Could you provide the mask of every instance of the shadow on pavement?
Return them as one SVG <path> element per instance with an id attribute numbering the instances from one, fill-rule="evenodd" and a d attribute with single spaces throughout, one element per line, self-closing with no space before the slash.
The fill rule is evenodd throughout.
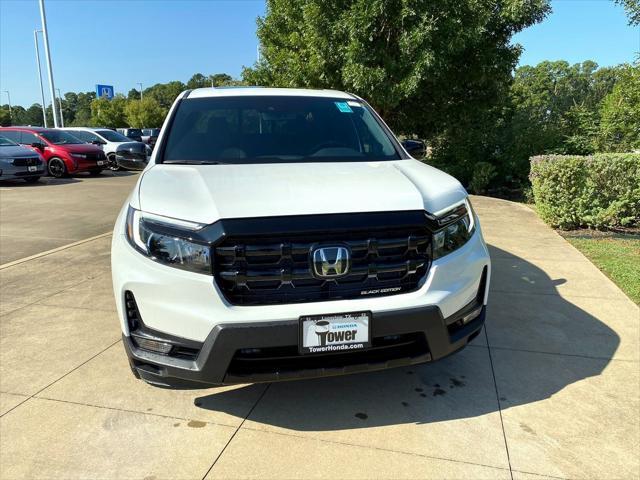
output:
<path id="1" fill-rule="evenodd" d="M 300 431 L 338 430 L 413 423 L 420 424 L 475 417 L 498 411 L 499 403 L 504 408 L 541 401 L 548 398 L 571 384 L 600 374 L 613 356 L 620 342 L 618 335 L 604 323 L 558 295 L 532 295 L 526 289 L 529 282 L 518 283 L 519 295 L 506 295 L 500 292 L 490 294 L 487 321 L 488 339 L 500 339 L 502 364 L 495 369 L 505 374 L 500 382 L 501 388 L 506 381 L 511 398 L 499 397 L 496 387 L 484 333 L 462 351 L 435 363 L 371 373 L 273 384 L 251 414 L 249 420 L 269 425 Z M 543 283 L 553 289 L 567 280 L 551 278 L 539 268 L 505 251 L 492 247 L 492 254 L 508 261 L 499 262 L 503 271 L 494 266 L 493 278 L 513 278 L 513 272 L 506 270 L 516 263 L 520 266 L 518 275 L 536 279 L 536 293 Z M 526 336 L 527 344 L 540 346 L 529 351 L 563 353 L 576 350 L 572 342 L 594 343 L 598 345 L 597 356 L 567 366 L 566 357 L 535 354 L 522 353 L 521 336 Z M 228 392 L 215 393 L 195 399 L 195 404 L 201 408 L 234 413 L 223 406 L 232 405 L 225 397 L 238 394 L 241 388 Z M 496 348 L 491 356 L 496 365 Z"/>
<path id="2" fill-rule="evenodd" d="M 116 177 L 126 177 L 135 175 L 139 172 L 129 171 L 119 171 L 115 172 L 108 170 L 103 170 L 100 175 L 93 176 L 89 174 L 82 174 L 61 178 L 57 178 L 46 176 L 41 177 L 39 181 L 34 183 L 28 183 L 21 179 L 0 180 L 0 187 L 17 188 L 29 188 L 50 186 L 63 185 L 82 182 L 83 180 L 90 179 L 101 180 Z"/>

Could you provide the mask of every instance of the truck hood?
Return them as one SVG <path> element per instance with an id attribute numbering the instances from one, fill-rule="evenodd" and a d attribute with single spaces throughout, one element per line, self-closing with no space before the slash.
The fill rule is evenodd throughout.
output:
<path id="1" fill-rule="evenodd" d="M 33 149 L 27 147 L 19 146 L 7 145 L 0 147 L 0 159 L 11 158 L 16 158 L 27 157 L 32 158 L 39 155 L 35 153 Z"/>
<path id="2" fill-rule="evenodd" d="M 139 205 L 144 212 L 207 224 L 226 218 L 245 218 L 275 216 L 410 210 L 425 210 L 435 215 L 462 201 L 468 195 L 458 181 L 441 171 L 415 160 L 398 160 L 400 161 L 279 164 L 218 165 L 153 165 L 144 172 L 139 184 Z"/>

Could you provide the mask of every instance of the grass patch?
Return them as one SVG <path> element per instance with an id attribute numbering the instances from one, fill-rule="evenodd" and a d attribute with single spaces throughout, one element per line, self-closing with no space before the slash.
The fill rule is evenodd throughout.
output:
<path id="1" fill-rule="evenodd" d="M 576 230 L 578 231 L 559 232 L 574 246 L 588 258 L 632 299 L 636 304 L 640 305 L 640 236 L 601 232 L 589 230 Z"/>

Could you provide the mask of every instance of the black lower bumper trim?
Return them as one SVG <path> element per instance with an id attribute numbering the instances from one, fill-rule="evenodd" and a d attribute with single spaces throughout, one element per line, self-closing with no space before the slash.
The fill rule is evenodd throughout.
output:
<path id="1" fill-rule="evenodd" d="M 336 354 L 316 355 L 315 359 L 297 354 L 299 321 L 267 322 L 217 325 L 208 336 L 194 361 L 153 353 L 136 347 L 128 336 L 123 336 L 123 342 L 132 367 L 145 380 L 155 385 L 176 388 L 202 388 L 209 385 L 275 381 L 338 375 L 425 363 L 443 358 L 461 349 L 479 333 L 485 321 L 486 307 L 482 307 L 480 315 L 466 324 L 452 331 L 449 326 L 463 313 L 468 311 L 475 305 L 470 305 L 445 321 L 438 307 L 430 306 L 387 312 L 373 312 L 372 327 L 373 349 Z M 259 352 L 255 358 L 245 352 Z"/>

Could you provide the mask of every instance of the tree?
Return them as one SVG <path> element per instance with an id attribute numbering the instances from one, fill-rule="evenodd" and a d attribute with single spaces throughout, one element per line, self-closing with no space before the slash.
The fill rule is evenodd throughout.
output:
<path id="1" fill-rule="evenodd" d="M 10 113 L 8 107 L 8 105 L 2 105 L 0 108 L 0 126 L 11 126 L 11 118 Z"/>
<path id="2" fill-rule="evenodd" d="M 189 89 L 203 88 L 204 87 L 211 86 L 208 81 L 207 77 L 200 73 L 195 73 L 190 79 L 185 86 Z"/>
<path id="3" fill-rule="evenodd" d="M 212 86 L 216 87 L 223 86 L 238 84 L 239 82 L 235 81 L 231 76 L 225 73 L 218 73 L 207 76 L 207 86 Z"/>
<path id="4" fill-rule="evenodd" d="M 35 126 L 43 126 L 44 124 L 43 120 L 42 107 L 39 103 L 34 103 L 26 110 L 25 115 L 25 124 Z"/>
<path id="5" fill-rule="evenodd" d="M 131 88 L 127 95 L 127 99 L 130 100 L 139 100 L 140 98 L 140 91 L 134 88 Z"/>
<path id="6" fill-rule="evenodd" d="M 516 182 L 525 182 L 529 171 L 529 158 L 534 155 L 549 153 L 570 154 L 589 154 L 595 152 L 600 115 L 599 110 L 603 99 L 612 89 L 619 74 L 619 68 L 599 68 L 593 60 L 571 65 L 565 61 L 545 61 L 535 66 L 522 66 L 515 71 L 514 78 L 502 116 L 503 123 L 495 161 L 501 168 L 501 178 L 511 175 Z"/>
<path id="7" fill-rule="evenodd" d="M 179 81 L 173 81 L 165 84 L 157 84 L 144 90 L 143 97 L 151 97 L 155 99 L 161 107 L 168 110 L 171 106 L 178 95 L 186 89 L 186 85 Z"/>
<path id="8" fill-rule="evenodd" d="M 96 99 L 96 93 L 94 92 L 81 93 L 76 94 L 75 112 L 74 119 L 69 124 L 72 126 L 90 126 L 94 125 L 91 119 L 91 102 Z"/>
<path id="9" fill-rule="evenodd" d="M 614 0 L 614 2 L 623 6 L 629 18 L 629 25 L 640 25 L 640 0 Z"/>
<path id="10" fill-rule="evenodd" d="M 549 10 L 548 0 L 444 0 L 436 2 L 409 0 L 268 0 L 266 17 L 258 19 L 258 33 L 261 43 L 261 61 L 243 71 L 243 79 L 249 84 L 290 87 L 335 88 L 355 93 L 367 99 L 398 132 L 430 140 L 439 138 L 438 145 L 447 146 L 453 134 L 482 138 L 483 133 L 469 130 L 484 127 L 486 121 L 493 122 L 502 98 L 507 94 L 512 72 L 520 53 L 520 47 L 511 43 L 513 34 L 543 19 Z M 453 162 L 470 161 L 471 153 L 465 153 L 464 160 L 452 158 Z M 471 172 L 465 168 L 460 171 L 463 177 Z"/>
<path id="11" fill-rule="evenodd" d="M 620 79 L 611 92 L 603 101 L 601 111 L 601 120 L 598 143 L 602 150 L 612 152 L 625 152 L 640 149 L 640 62 L 633 66 L 628 66 L 621 71 Z"/>
<path id="12" fill-rule="evenodd" d="M 118 94 L 111 100 L 100 98 L 94 99 L 91 103 L 91 122 L 93 126 L 112 127 L 126 127 L 128 126 L 125 115 L 125 106 L 127 102 L 126 98 L 122 95 Z"/>
<path id="13" fill-rule="evenodd" d="M 144 97 L 143 100 L 129 100 L 124 108 L 126 119 L 129 125 L 134 128 L 153 127 L 157 127 L 161 126 L 166 115 L 167 111 L 161 107 L 156 100 L 150 97 Z"/>

